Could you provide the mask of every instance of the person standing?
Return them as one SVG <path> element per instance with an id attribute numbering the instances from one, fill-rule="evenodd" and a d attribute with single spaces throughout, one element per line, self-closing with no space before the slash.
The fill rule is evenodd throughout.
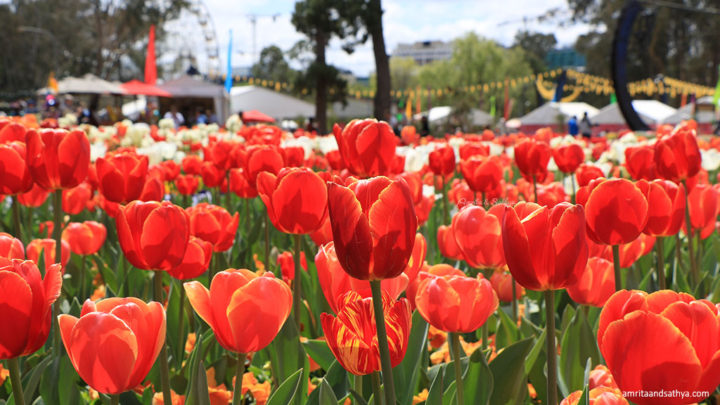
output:
<path id="1" fill-rule="evenodd" d="M 582 135 L 585 138 L 590 139 L 592 135 L 592 124 L 589 119 L 587 112 L 584 112 L 583 117 L 578 126 L 579 127 L 579 131 Z"/>
<path id="2" fill-rule="evenodd" d="M 172 105 L 170 111 L 166 112 L 164 116 L 164 118 L 168 118 L 173 120 L 176 129 L 180 126 L 184 124 L 185 120 L 184 121 L 184 116 L 178 110 L 176 105 Z"/>
<path id="3" fill-rule="evenodd" d="M 568 134 L 574 137 L 577 136 L 578 132 L 579 132 L 577 119 L 576 116 L 572 116 L 568 121 Z"/>

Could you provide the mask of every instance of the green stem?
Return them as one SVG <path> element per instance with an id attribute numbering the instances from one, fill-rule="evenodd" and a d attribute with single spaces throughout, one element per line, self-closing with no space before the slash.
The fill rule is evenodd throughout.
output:
<path id="1" fill-rule="evenodd" d="M 483 208 L 486 209 L 489 204 L 486 203 L 486 194 L 484 190 L 481 194 L 482 201 L 481 202 Z"/>
<path id="2" fill-rule="evenodd" d="M 389 350 L 382 299 L 381 280 L 371 280 L 370 283 L 377 330 L 378 342 L 381 361 L 381 365 L 385 397 L 387 405 L 395 405 L 395 392 Z"/>
<path id="3" fill-rule="evenodd" d="M 86 294 L 85 288 L 86 282 L 86 256 L 82 254 L 81 258 L 80 277 L 80 297 L 83 299 L 87 298 L 85 294 Z"/>
<path id="4" fill-rule="evenodd" d="M 14 196 L 12 200 L 12 204 L 13 216 L 14 227 L 15 237 L 25 243 L 22 233 L 21 220 L 21 216 L 19 204 L 17 197 L 18 196 Z"/>
<path id="5" fill-rule="evenodd" d="M 574 204 L 575 204 L 576 200 L 576 187 L 575 176 L 573 173 L 571 176 L 572 193 L 571 198 L 571 203 Z"/>
<path id="6" fill-rule="evenodd" d="M 242 401 L 242 383 L 243 375 L 245 371 L 245 353 L 238 353 L 237 363 L 236 366 L 235 381 L 233 393 L 232 405 L 240 405 Z"/>
<path id="7" fill-rule="evenodd" d="M 486 321 L 481 327 L 481 335 L 482 337 L 481 348 L 484 352 L 487 349 L 488 345 L 489 336 L 488 335 L 488 326 Z"/>
<path id="8" fill-rule="evenodd" d="M 619 252 L 619 245 L 613 245 L 612 248 L 613 260 L 614 270 L 615 286 L 615 290 L 618 291 L 622 289 L 622 279 L 620 263 Z"/>
<path id="9" fill-rule="evenodd" d="M 251 218 L 250 213 L 251 199 L 244 199 L 245 204 L 245 225 L 246 231 L 244 241 L 248 241 L 249 237 L 250 237 L 251 227 Z"/>
<path id="10" fill-rule="evenodd" d="M 62 263 L 61 219 L 62 217 L 62 190 L 56 190 L 53 194 L 53 211 L 54 221 L 53 238 L 56 244 L 55 249 L 55 263 Z M 55 332 L 53 339 L 53 352 L 59 355 L 61 348 L 61 338 L 59 330 L 58 317 L 60 314 L 60 306 L 61 300 L 59 296 L 53 305 L 53 324 Z M 51 263 L 45 263 L 46 266 Z"/>
<path id="11" fill-rule="evenodd" d="M 688 243 L 688 250 L 690 261 L 690 270 L 692 279 L 693 287 L 696 287 L 699 280 L 699 276 L 694 253 L 694 249 L 692 239 L 692 225 L 690 215 L 689 206 L 690 208 L 689 193 L 690 191 L 685 180 L 682 181 L 686 191 L 685 195 L 686 197 L 686 208 L 685 212 L 686 216 L 686 232 Z"/>
<path id="12" fill-rule="evenodd" d="M 664 237 L 658 237 L 655 244 L 657 256 L 657 272 L 658 286 L 660 290 L 666 289 L 666 278 L 665 274 L 664 253 Z"/>
<path id="13" fill-rule="evenodd" d="M 232 209 L 231 208 L 231 201 L 230 180 L 230 170 L 227 170 L 226 172 L 227 188 L 225 194 L 225 208 L 228 210 Z"/>
<path id="14" fill-rule="evenodd" d="M 511 275 L 512 289 L 512 303 L 513 319 L 516 323 L 518 320 L 518 311 L 517 294 L 517 290 L 516 283 L 514 279 L 514 276 Z"/>
<path id="15" fill-rule="evenodd" d="M 110 404 L 113 405 L 119 405 L 119 394 L 113 394 L 115 395 L 110 395 Z"/>
<path id="16" fill-rule="evenodd" d="M 381 393 L 381 386 L 379 373 L 376 371 L 371 374 L 371 382 L 374 400 L 373 404 L 384 405 L 384 401 Z"/>
<path id="17" fill-rule="evenodd" d="M 354 375 L 353 378 L 353 388 L 355 392 L 356 392 L 358 396 L 363 397 L 363 386 L 362 375 Z M 360 401 L 356 399 L 354 402 L 356 405 L 360 405 Z"/>
<path id="18" fill-rule="evenodd" d="M 456 388 L 456 397 L 458 405 L 464 405 L 464 396 L 462 374 L 462 367 L 460 355 L 460 341 L 458 333 L 449 333 L 453 344 L 452 345 L 454 368 L 455 372 Z M 485 327 L 486 323 L 482 326 Z M 485 344 L 485 341 L 482 342 Z"/>
<path id="19" fill-rule="evenodd" d="M 25 404 L 21 378 L 18 358 L 11 358 L 7 360 L 9 369 L 11 382 L 13 393 L 14 400 L 16 405 L 23 405 Z"/>
<path id="20" fill-rule="evenodd" d="M 178 344 L 177 343 L 178 348 L 177 353 L 178 351 L 178 366 L 181 367 L 184 352 L 185 340 L 187 336 L 184 332 L 185 308 L 186 293 L 184 287 L 182 286 L 182 282 L 180 282 L 179 295 L 180 293 L 179 304 L 179 311 Z"/>
<path id="21" fill-rule="evenodd" d="M 189 201 L 189 195 L 183 195 L 182 198 L 183 207 L 186 208 L 188 208 L 190 204 Z"/>
<path id="22" fill-rule="evenodd" d="M 443 224 L 445 224 L 449 223 L 450 219 L 449 218 L 449 213 L 447 201 L 447 196 L 445 179 L 443 175 L 440 175 L 441 180 L 442 194 L 443 219 Z"/>
<path id="23" fill-rule="evenodd" d="M 294 256 L 294 266 L 293 295 L 293 315 L 299 333 L 301 330 L 301 314 L 302 292 L 302 277 L 300 273 L 300 261 L 301 241 L 302 235 L 296 233 L 295 237 Z"/>
<path id="24" fill-rule="evenodd" d="M 164 339 L 158 359 L 160 366 L 161 381 L 163 396 L 163 401 L 164 405 L 172 405 L 171 393 L 169 379 L 169 368 L 166 342 Z M 161 304 L 163 303 L 162 278 L 163 272 L 159 271 L 155 271 L 153 275 L 154 293 L 154 300 Z"/>
<path id="25" fill-rule="evenodd" d="M 546 334 L 547 366 L 547 404 L 554 405 L 558 403 L 557 398 L 557 354 L 555 338 L 555 317 L 554 300 L 555 302 L 554 290 L 546 290 L 544 294 L 546 313 Z"/>

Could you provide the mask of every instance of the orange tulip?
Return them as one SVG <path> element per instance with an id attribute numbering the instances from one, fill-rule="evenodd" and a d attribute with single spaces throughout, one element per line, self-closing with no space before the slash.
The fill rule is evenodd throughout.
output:
<path id="1" fill-rule="evenodd" d="M 365 375 L 376 371 L 380 371 L 381 365 L 373 306 L 371 298 L 361 298 L 355 291 L 350 291 L 340 300 L 338 316 L 334 317 L 326 313 L 321 313 L 321 322 L 324 334 L 329 347 L 341 365 L 349 372 L 355 375 Z M 403 360 L 407 347 L 411 324 L 411 312 L 408 300 L 403 298 L 396 301 L 390 297 L 387 293 L 383 293 L 382 301 L 390 355 L 390 361 L 393 368 Z"/>
<path id="2" fill-rule="evenodd" d="M 600 257 L 591 257 L 587 262 L 587 268 L 581 275 L 577 282 L 568 286 L 567 291 L 571 299 L 580 304 L 602 307 L 610 296 L 615 292 L 615 280 L 613 266 L 612 262 Z"/>
<path id="3" fill-rule="evenodd" d="M 60 295 L 62 280 L 60 265 L 52 265 L 48 266 L 43 280 L 35 262 L 14 259 L 0 266 L 0 317 L 2 324 L 0 331 L 0 359 L 9 359 L 33 353 L 41 347 L 47 339 L 51 325 L 51 306 Z"/>
<path id="4" fill-rule="evenodd" d="M 186 209 L 190 222 L 190 234 L 213 244 L 214 252 L 221 252 L 226 251 L 232 247 L 237 229 L 239 224 L 239 215 L 237 212 L 231 217 L 226 209 L 220 206 L 207 203 L 201 203 Z"/>
<path id="5" fill-rule="evenodd" d="M 56 240 L 47 238 L 45 239 L 33 239 L 26 247 L 27 259 L 39 264 L 41 253 L 43 256 L 45 271 L 48 271 L 49 267 L 56 263 Z M 70 246 L 65 240 L 61 240 L 61 271 L 65 273 L 65 267 L 70 258 Z"/>
<path id="6" fill-rule="evenodd" d="M 206 271 L 209 267 L 213 252 L 212 248 L 212 244 L 194 236 L 190 236 L 189 242 L 183 258 L 180 264 L 169 270 L 168 274 L 172 277 L 179 280 L 186 280 L 198 277 Z"/>
<path id="7" fill-rule="evenodd" d="M 462 251 L 456 241 L 455 233 L 452 226 L 440 225 L 437 230 L 437 241 L 439 250 L 444 257 L 454 260 L 465 260 Z"/>
<path id="8" fill-rule="evenodd" d="M 475 278 L 463 276 L 430 276 L 421 281 L 418 287 L 415 299 L 418 310 L 425 320 L 436 328 L 447 332 L 462 333 L 473 332 L 485 323 L 487 319 L 497 308 L 499 303 L 498 298 L 489 281 L 484 278 L 481 273 Z"/>
<path id="9" fill-rule="evenodd" d="M 275 279 L 270 272 L 262 276 L 245 269 L 229 269 L 218 273 L 212 278 L 210 291 L 197 281 L 187 282 L 184 286 L 190 303 L 201 318 L 210 325 L 220 345 L 231 352 L 242 353 L 256 352 L 270 344 L 280 330 L 290 314 L 292 305 L 292 292 L 285 282 Z"/>
<path id="10" fill-rule="evenodd" d="M 664 290 L 650 294 L 640 291 L 619 290 L 607 301 L 600 316 L 597 336 L 599 348 L 618 386 L 623 392 L 654 391 L 689 391 L 690 397 L 672 397 L 654 398 L 634 396 L 630 399 L 638 404 L 683 404 L 700 401 L 706 397 L 698 392 L 713 392 L 720 382 L 720 319 L 717 306 L 705 300 L 696 300 L 687 294 Z"/>
<path id="11" fill-rule="evenodd" d="M 585 269 L 588 255 L 588 247 L 585 238 L 585 216 L 582 206 L 561 203 L 552 208 L 541 207 L 536 204 L 521 202 L 512 207 L 505 206 L 505 212 L 502 218 L 502 243 L 508 267 L 516 281 L 525 288 L 538 291 L 560 289 L 575 283 Z"/>
<path id="12" fill-rule="evenodd" d="M 0 266 L 5 266 L 11 263 L 12 259 L 18 259 L 25 260 L 25 249 L 22 242 L 8 233 L 0 232 Z"/>
<path id="13" fill-rule="evenodd" d="M 96 162 L 96 168 L 100 191 L 107 200 L 119 203 L 126 203 L 138 199 L 142 193 L 148 171 L 148 157 L 143 155 L 138 155 L 134 152 L 128 151 L 113 154 L 104 158 L 98 158 Z"/>
<path id="14" fill-rule="evenodd" d="M 190 235 L 190 228 L 188 214 L 181 208 L 176 206 L 169 202 L 148 202 L 134 201 L 120 209 L 116 219 L 118 238 L 122 249 L 129 262 L 137 268 L 147 270 L 170 270 L 181 263 L 187 247 Z"/>
<path id="15" fill-rule="evenodd" d="M 454 216 L 452 222 L 452 227 L 456 242 L 468 264 L 473 267 L 488 267 L 497 268 L 503 266 L 505 262 L 501 232 L 501 220 L 505 208 L 501 205 L 496 205 L 486 211 L 480 206 L 467 206 Z"/>
<path id="16" fill-rule="evenodd" d="M 327 187 L 322 178 L 308 168 L 286 168 L 281 170 L 277 176 L 268 172 L 261 172 L 257 178 L 257 190 L 267 209 L 268 215 L 274 226 L 283 232 L 293 234 L 306 234 L 314 231 L 321 227 L 327 214 Z"/>
<path id="17" fill-rule="evenodd" d="M 71 362 L 81 378 L 97 391 L 108 394 L 117 394 L 130 390 L 142 382 L 154 364 L 165 340 L 166 330 L 165 313 L 161 304 L 154 302 L 146 303 L 136 298 L 112 298 L 101 300 L 96 303 L 87 299 L 82 308 L 79 319 L 70 315 L 62 315 L 58 317 L 61 336 Z"/>
<path id="18" fill-rule="evenodd" d="M 328 192 L 329 212 L 337 256 L 343 268 L 350 276 L 364 280 L 375 280 L 395 277 L 403 272 L 413 251 L 417 221 L 411 195 L 407 185 L 403 180 L 391 180 L 385 177 L 376 177 L 371 179 L 357 181 L 346 187 L 333 183 L 329 183 Z"/>
<path id="19" fill-rule="evenodd" d="M 600 387 L 598 388 L 590 389 L 588 395 L 589 405 L 629 405 L 629 403 L 623 396 L 621 390 L 605 387 Z M 583 391 L 575 391 L 562 401 L 559 405 L 580 405 L 580 401 Z"/>
<path id="20" fill-rule="evenodd" d="M 677 234 L 685 219 L 686 201 L 684 187 L 668 180 L 655 180 L 648 182 L 640 180 L 635 185 L 647 196 L 648 204 L 648 220 L 643 232 L 649 235 L 656 236 L 669 236 Z"/>
<path id="21" fill-rule="evenodd" d="M 87 208 L 92 198 L 93 192 L 92 187 L 88 182 L 84 182 L 73 188 L 63 190 L 62 195 L 62 209 L 65 213 L 73 215 L 78 214 Z"/>
<path id="22" fill-rule="evenodd" d="M 37 132 L 33 130 L 27 132 L 27 156 L 26 160 L 34 180 L 39 185 L 48 190 L 73 188 L 82 182 L 87 176 L 90 163 L 90 147 L 88 139 L 84 132 L 77 130 L 69 132 L 62 130 L 48 130 Z"/>
<path id="23" fill-rule="evenodd" d="M 391 167 L 395 158 L 397 140 L 391 128 L 386 122 L 373 119 L 356 120 L 350 121 L 342 130 L 337 124 L 333 128 L 333 133 L 337 142 L 340 155 L 351 174 L 361 177 L 384 176 L 391 174 Z"/>
<path id="24" fill-rule="evenodd" d="M 499 270 L 494 271 L 490 279 L 490 282 L 498 297 L 501 302 L 508 303 L 513 302 L 513 294 L 512 287 L 513 279 L 511 274 L 506 271 L 497 269 Z M 524 292 L 524 288 L 520 286 L 515 282 L 516 286 L 515 291 L 515 299 L 521 299 Z"/>
<path id="25" fill-rule="evenodd" d="M 73 222 L 68 224 L 62 232 L 62 240 L 67 241 L 71 252 L 80 255 L 90 255 L 96 253 L 102 246 L 106 239 L 107 231 L 103 224 L 93 221 L 86 221 L 81 223 Z"/>

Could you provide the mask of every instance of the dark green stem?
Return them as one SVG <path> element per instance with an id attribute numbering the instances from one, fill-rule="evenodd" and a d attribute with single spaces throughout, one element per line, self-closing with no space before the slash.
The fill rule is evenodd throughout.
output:
<path id="1" fill-rule="evenodd" d="M 381 280 L 371 280 L 370 282 L 377 332 L 379 349 L 381 361 L 381 365 L 386 403 L 389 405 L 395 404 L 395 392 L 389 350 L 382 299 Z"/>
<path id="2" fill-rule="evenodd" d="M 225 194 L 225 208 L 230 211 L 231 205 L 231 201 L 230 180 L 230 170 L 226 171 L 227 188 Z"/>
<path id="3" fill-rule="evenodd" d="M 450 220 L 449 217 L 449 213 L 447 201 L 447 196 L 445 179 L 443 175 L 440 175 L 441 180 L 442 194 L 443 219 L 443 224 L 448 224 Z"/>
<path id="4" fill-rule="evenodd" d="M 686 208 L 685 212 L 686 216 L 686 232 L 688 244 L 688 250 L 690 261 L 690 269 L 692 280 L 693 288 L 697 287 L 697 283 L 699 282 L 699 278 L 698 271 L 695 258 L 694 250 L 692 238 L 692 226 L 690 214 L 690 208 L 689 193 L 690 191 L 687 186 L 687 182 L 683 180 L 683 184 L 685 188 L 686 192 Z"/>
<path id="5" fill-rule="evenodd" d="M 557 398 L 557 356 L 555 330 L 554 290 L 546 290 L 544 294 L 546 313 L 546 334 L 547 366 L 547 404 L 554 405 L 558 403 Z"/>
<path id="6" fill-rule="evenodd" d="M 481 202 L 483 208 L 486 210 L 489 204 L 488 205 L 486 198 L 486 194 L 484 190 L 481 194 L 482 201 Z"/>
<path id="7" fill-rule="evenodd" d="M 384 400 L 382 396 L 381 389 L 381 385 L 379 373 L 376 371 L 371 374 L 371 382 L 374 400 L 373 404 L 384 405 Z"/>
<path id="8" fill-rule="evenodd" d="M 660 290 L 666 289 L 666 278 L 665 274 L 664 253 L 664 237 L 658 237 L 655 244 L 657 256 L 657 272 L 658 286 Z"/>
<path id="9" fill-rule="evenodd" d="M 481 335 L 482 337 L 481 348 L 484 352 L 487 349 L 489 337 L 488 328 L 487 322 L 481 326 Z"/>
<path id="10" fill-rule="evenodd" d="M 295 235 L 294 258 L 294 268 L 293 291 L 293 315 L 299 333 L 301 330 L 302 284 L 302 277 L 300 273 L 301 270 L 300 261 L 301 241 L 302 235 L 299 234 Z"/>
<path id="11" fill-rule="evenodd" d="M 458 405 L 464 405 L 464 396 L 462 374 L 462 367 L 460 355 L 460 338 L 458 333 L 449 333 L 453 344 L 452 345 L 454 368 L 455 372 L 456 388 L 456 399 Z M 482 342 L 485 344 L 485 341 Z"/>
<path id="12" fill-rule="evenodd" d="M 160 364 L 160 371 L 164 405 L 172 405 L 171 393 L 169 379 L 169 369 L 166 340 L 163 340 L 163 342 L 160 353 L 157 360 Z M 162 278 L 163 272 L 159 271 L 155 271 L 153 275 L 154 293 L 154 300 L 163 305 L 163 295 Z"/>
<path id="13" fill-rule="evenodd" d="M 356 393 L 361 397 L 363 396 L 363 382 L 362 375 L 353 375 L 353 388 Z M 356 405 L 361 404 L 359 403 L 361 402 L 356 399 L 355 398 L 354 402 Z"/>
<path id="14" fill-rule="evenodd" d="M 177 342 L 178 350 L 178 361 L 177 363 L 179 367 L 182 365 L 182 361 L 184 352 L 185 340 L 187 336 L 184 332 L 185 311 L 185 307 L 186 293 L 184 287 L 182 286 L 182 282 L 180 282 L 179 295 L 180 293 L 179 302 L 179 315 L 178 338 L 178 344 Z"/>
<path id="15" fill-rule="evenodd" d="M 113 405 L 119 405 L 119 394 L 113 394 L 115 395 L 110 395 L 110 404 Z"/>
<path id="16" fill-rule="evenodd" d="M 613 245 L 612 248 L 613 260 L 614 270 L 615 286 L 615 290 L 618 291 L 622 289 L 622 279 L 620 263 L 619 252 L 619 245 Z"/>
<path id="17" fill-rule="evenodd" d="M 61 238 L 62 200 L 62 190 L 56 190 L 53 194 L 53 211 L 54 221 L 53 238 L 55 241 L 55 263 L 62 263 L 62 243 Z M 61 338 L 59 330 L 58 317 L 60 314 L 60 309 L 61 297 L 59 297 L 53 305 L 53 324 L 55 332 L 53 339 L 53 353 L 59 355 L 61 348 Z M 47 266 L 52 263 L 45 263 L 45 266 Z"/>
<path id="18" fill-rule="evenodd" d="M 21 378 L 18 358 L 12 358 L 7 360 L 9 369 L 12 388 L 14 400 L 16 405 L 23 405 L 25 404 Z"/>
<path id="19" fill-rule="evenodd" d="M 245 371 L 245 357 L 246 357 L 244 353 L 238 353 L 237 363 L 236 366 L 235 381 L 233 393 L 232 405 L 240 405 L 242 401 L 242 383 L 243 375 Z"/>
<path id="20" fill-rule="evenodd" d="M 17 197 L 18 196 L 14 196 L 12 200 L 13 219 L 14 227 L 15 237 L 25 243 L 22 233 L 22 225 L 21 216 L 19 204 Z"/>
<path id="21" fill-rule="evenodd" d="M 190 195 L 183 195 L 182 198 L 183 207 L 186 208 L 188 208 L 190 204 L 189 201 L 190 201 L 189 196 Z"/>
<path id="22" fill-rule="evenodd" d="M 571 177 L 572 193 L 571 198 L 571 203 L 574 204 L 575 204 L 576 200 L 576 190 L 575 175 L 573 174 L 569 177 Z"/>
<path id="23" fill-rule="evenodd" d="M 517 290 L 516 283 L 514 279 L 514 276 L 511 275 L 512 289 L 512 304 L 513 318 L 514 322 L 518 322 L 518 311 L 517 294 Z"/>

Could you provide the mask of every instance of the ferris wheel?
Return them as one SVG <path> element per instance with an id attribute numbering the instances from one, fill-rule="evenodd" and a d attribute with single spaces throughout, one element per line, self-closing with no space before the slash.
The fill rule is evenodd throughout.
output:
<path id="1" fill-rule="evenodd" d="M 189 4 L 176 19 L 166 22 L 164 26 L 166 33 L 164 40 L 158 44 L 158 65 L 171 77 L 179 76 L 192 68 L 196 69 L 202 74 L 211 78 L 218 77 L 221 73 L 220 69 L 219 46 L 213 20 L 203 0 L 188 0 Z"/>

